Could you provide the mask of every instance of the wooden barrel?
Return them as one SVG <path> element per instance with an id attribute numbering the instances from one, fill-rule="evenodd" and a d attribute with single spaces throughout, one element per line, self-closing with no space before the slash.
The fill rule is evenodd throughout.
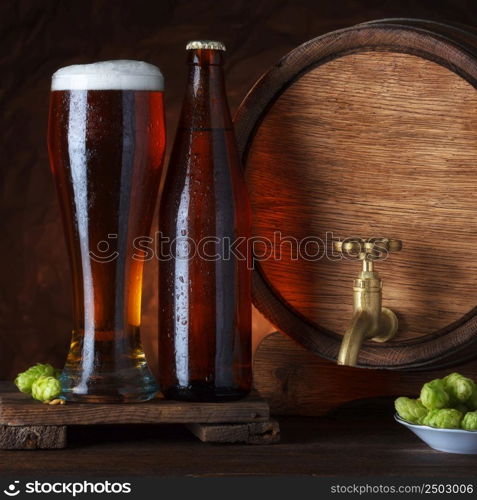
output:
<path id="1" fill-rule="evenodd" d="M 293 50 L 263 75 L 245 98 L 234 119 L 252 204 L 256 262 L 253 283 L 254 305 L 279 328 L 307 348 L 330 360 L 336 359 L 342 336 L 352 316 L 352 282 L 359 271 L 358 262 L 335 259 L 330 251 L 333 237 L 389 237 L 403 240 L 403 250 L 375 266 L 383 280 L 383 304 L 397 313 L 400 327 L 395 338 L 384 345 L 366 341 L 357 360 L 362 367 L 396 369 L 419 369 L 448 366 L 477 356 L 477 38 L 471 29 L 412 19 L 387 19 L 336 31 L 314 39 Z"/>

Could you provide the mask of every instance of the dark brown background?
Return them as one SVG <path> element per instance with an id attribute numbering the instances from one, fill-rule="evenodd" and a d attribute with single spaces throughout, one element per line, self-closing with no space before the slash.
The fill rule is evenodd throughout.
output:
<path id="1" fill-rule="evenodd" d="M 117 58 L 142 59 L 160 66 L 166 78 L 166 97 L 169 146 L 173 137 L 185 79 L 184 46 L 189 39 L 203 38 L 223 40 L 227 46 L 227 72 L 228 90 L 232 111 L 236 108 L 255 80 L 280 57 L 303 42 L 326 32 L 368 20 L 386 17 L 418 17 L 477 25 L 477 11 L 474 0 L 422 1 L 342 0 L 327 1 L 231 0 L 224 1 L 118 0 L 4 0 L 0 7 L 1 30 L 0 34 L 2 127 L 0 183 L 0 219 L 2 223 L 0 290 L 0 379 L 9 377 L 36 361 L 48 361 L 59 365 L 63 362 L 70 337 L 70 278 L 57 201 L 50 176 L 45 139 L 50 75 L 60 66 Z M 143 336 L 151 364 L 155 367 L 156 307 L 156 270 L 154 262 L 146 268 L 144 303 Z M 256 314 L 254 332 L 256 342 L 272 328 Z"/>

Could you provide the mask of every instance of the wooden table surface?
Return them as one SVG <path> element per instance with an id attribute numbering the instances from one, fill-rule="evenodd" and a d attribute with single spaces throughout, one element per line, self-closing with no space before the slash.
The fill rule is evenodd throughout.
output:
<path id="1" fill-rule="evenodd" d="M 181 425 L 165 425 L 72 427 L 69 431 L 69 448 L 62 450 L 38 451 L 0 451 L 0 474 L 33 475 L 39 473 L 79 476 L 164 475 L 222 476 L 227 475 L 307 475 L 330 476 L 415 475 L 433 477 L 474 477 L 477 456 L 454 455 L 436 452 L 428 448 L 409 431 L 395 422 L 392 417 L 392 399 L 379 399 L 356 402 L 340 408 L 323 417 L 279 417 L 282 438 L 280 443 L 272 445 L 221 445 L 201 443 Z"/>

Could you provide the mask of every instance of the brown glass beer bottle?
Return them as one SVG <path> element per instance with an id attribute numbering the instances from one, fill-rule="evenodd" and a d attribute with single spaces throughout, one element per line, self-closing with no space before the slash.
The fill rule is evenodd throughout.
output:
<path id="1" fill-rule="evenodd" d="M 223 67 L 224 46 L 221 42 L 195 41 L 188 44 L 188 81 L 179 124 L 161 197 L 159 221 L 160 246 L 159 311 L 159 372 L 161 389 L 167 398 L 194 401 L 215 401 L 237 399 L 247 394 L 251 387 L 251 257 L 248 251 L 251 221 L 251 209 L 243 177 L 225 90 Z"/>

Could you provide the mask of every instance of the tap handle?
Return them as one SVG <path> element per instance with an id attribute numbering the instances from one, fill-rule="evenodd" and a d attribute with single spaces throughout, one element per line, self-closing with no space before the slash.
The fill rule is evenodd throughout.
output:
<path id="1" fill-rule="evenodd" d="M 343 241 L 335 241 L 333 245 L 335 251 L 351 257 L 359 258 L 361 260 L 377 260 L 385 258 L 390 253 L 400 251 L 402 248 L 402 241 L 397 239 L 383 238 L 378 238 L 350 238 Z"/>

